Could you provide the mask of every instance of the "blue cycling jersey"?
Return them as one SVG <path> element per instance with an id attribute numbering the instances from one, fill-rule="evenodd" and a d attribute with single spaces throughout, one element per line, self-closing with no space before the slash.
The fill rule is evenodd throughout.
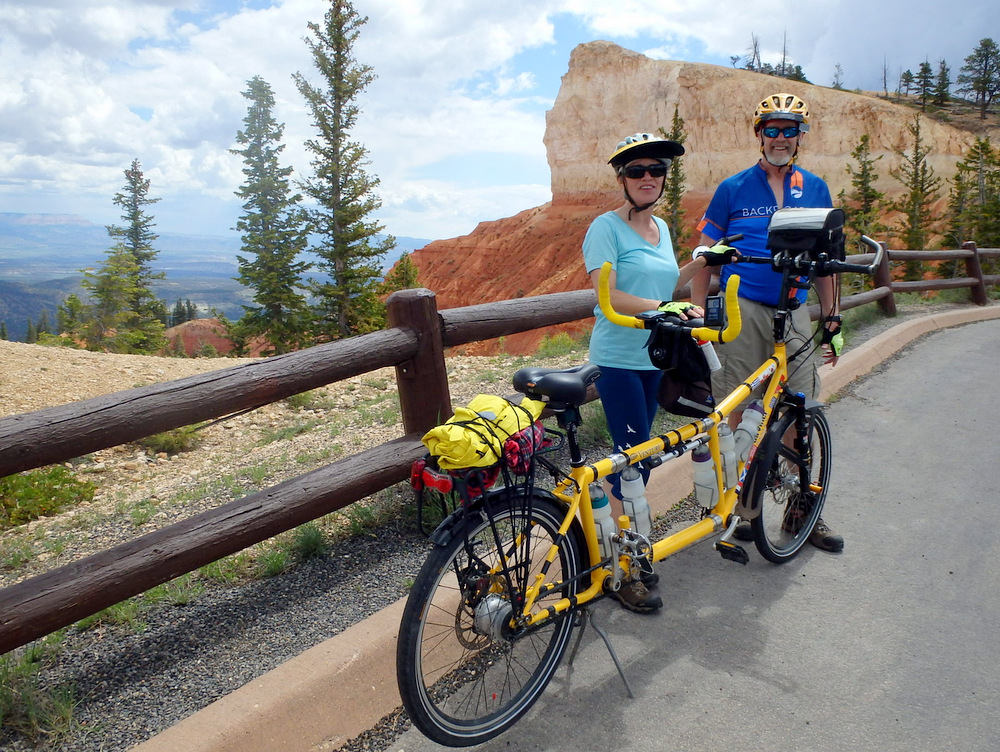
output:
<path id="1" fill-rule="evenodd" d="M 716 241 L 727 235 L 742 233 L 745 238 L 734 244 L 743 255 L 770 257 L 770 252 L 767 248 L 767 231 L 771 216 L 779 208 L 765 172 L 759 163 L 723 181 L 718 187 L 698 227 L 699 231 Z M 735 266 L 728 265 L 721 267 L 720 283 L 724 290 L 728 277 L 735 272 L 741 277 L 740 296 L 769 305 L 776 305 L 780 294 L 781 275 L 766 265 L 747 264 Z M 828 186 L 822 179 L 794 165 L 785 176 L 783 207 L 832 207 L 832 202 Z M 808 291 L 800 290 L 796 294 L 799 299 L 804 301 Z"/>

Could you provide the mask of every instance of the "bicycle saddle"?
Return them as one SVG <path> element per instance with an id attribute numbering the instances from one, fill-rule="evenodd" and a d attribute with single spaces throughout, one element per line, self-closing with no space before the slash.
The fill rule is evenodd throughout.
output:
<path id="1" fill-rule="evenodd" d="M 520 369 L 513 375 L 513 388 L 530 398 L 549 403 L 561 403 L 579 406 L 586 402 L 588 386 L 596 381 L 600 376 L 600 370 L 598 366 L 588 363 L 566 369 L 551 369 L 539 367 L 528 367 Z"/>

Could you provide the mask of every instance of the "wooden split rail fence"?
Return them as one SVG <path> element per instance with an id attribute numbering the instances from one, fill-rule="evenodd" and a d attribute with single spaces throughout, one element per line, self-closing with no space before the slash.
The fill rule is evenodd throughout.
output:
<path id="1" fill-rule="evenodd" d="M 592 317 L 596 298 L 592 290 L 567 292 L 438 311 L 433 293 L 422 288 L 394 293 L 387 303 L 389 329 L 190 377 L 0 419 L 0 477 L 70 459 L 157 433 L 252 409 L 347 378 L 390 366 L 395 368 L 405 436 L 74 562 L 0 590 L 0 655 L 112 605 L 266 539 L 337 510 L 408 478 L 411 463 L 425 452 L 419 436 L 453 414 L 444 357 L 447 348 Z M 983 276 L 979 256 L 1000 256 L 997 249 L 981 250 L 968 243 L 959 251 L 890 251 L 875 279 L 875 288 L 842 299 L 844 310 L 876 301 L 887 316 L 895 313 L 894 293 L 969 287 L 973 303 L 986 305 L 988 287 L 1000 284 L 1000 275 Z M 965 260 L 966 278 L 892 282 L 888 262 L 912 260 Z M 872 254 L 850 258 L 854 263 L 870 263 Z"/>

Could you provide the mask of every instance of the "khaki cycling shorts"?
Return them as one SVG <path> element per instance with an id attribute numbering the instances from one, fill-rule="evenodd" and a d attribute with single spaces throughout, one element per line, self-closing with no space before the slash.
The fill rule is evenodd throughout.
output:
<path id="1" fill-rule="evenodd" d="M 722 399 L 740 384 L 769 357 L 773 354 L 773 317 L 776 309 L 754 301 L 739 298 L 742 326 L 741 334 L 734 341 L 716 346 L 722 369 L 712 374 L 712 391 L 717 401 Z M 804 393 L 807 397 L 815 399 L 818 395 L 820 386 L 818 371 L 819 359 L 813 349 L 816 343 L 810 342 L 808 348 L 789 363 L 789 375 L 788 386 L 791 391 Z M 791 313 L 786 338 L 786 350 L 789 358 L 811 339 L 815 327 L 810 320 L 807 306 L 803 305 Z M 751 400 L 762 396 L 763 390 L 759 388 L 755 393 L 742 402 L 739 409 L 744 409 Z"/>

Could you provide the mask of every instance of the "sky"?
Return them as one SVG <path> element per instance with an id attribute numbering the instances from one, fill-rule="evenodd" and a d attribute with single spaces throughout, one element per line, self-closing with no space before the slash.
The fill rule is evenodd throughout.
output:
<path id="1" fill-rule="evenodd" d="M 650 57 L 731 66 L 731 57 L 745 55 L 756 35 L 764 62 L 779 63 L 783 46 L 813 84 L 831 85 L 839 63 L 845 88 L 881 89 L 884 66 L 892 89 L 901 71 L 944 59 L 954 76 L 983 37 L 1000 40 L 1000 2 L 971 0 L 958 9 L 938 0 L 816 0 L 812 3 L 747 5 L 743 0 L 612 0 L 355 0 L 354 9 L 367 20 L 354 47 L 355 57 L 378 76 L 357 99 L 361 112 L 352 137 L 366 148 L 383 206 L 372 216 L 392 235 L 429 239 L 451 238 L 470 233 L 479 222 L 506 217 L 550 201 L 549 174 L 543 142 L 545 112 L 551 108 L 575 45 L 605 39 Z M 247 81 L 258 74 L 275 90 L 274 118 L 285 125 L 283 163 L 308 178 L 311 158 L 302 145 L 316 133 L 291 76 L 298 71 L 315 84 L 322 84 L 304 41 L 310 22 L 322 24 L 330 0 L 0 0 L 0 212 L 75 214 L 100 225 L 122 222 L 111 198 L 125 186 L 124 171 L 137 158 L 158 202 L 150 208 L 158 232 L 233 235 L 241 207 L 234 193 L 243 180 L 241 157 L 230 152 L 245 118 Z"/>

